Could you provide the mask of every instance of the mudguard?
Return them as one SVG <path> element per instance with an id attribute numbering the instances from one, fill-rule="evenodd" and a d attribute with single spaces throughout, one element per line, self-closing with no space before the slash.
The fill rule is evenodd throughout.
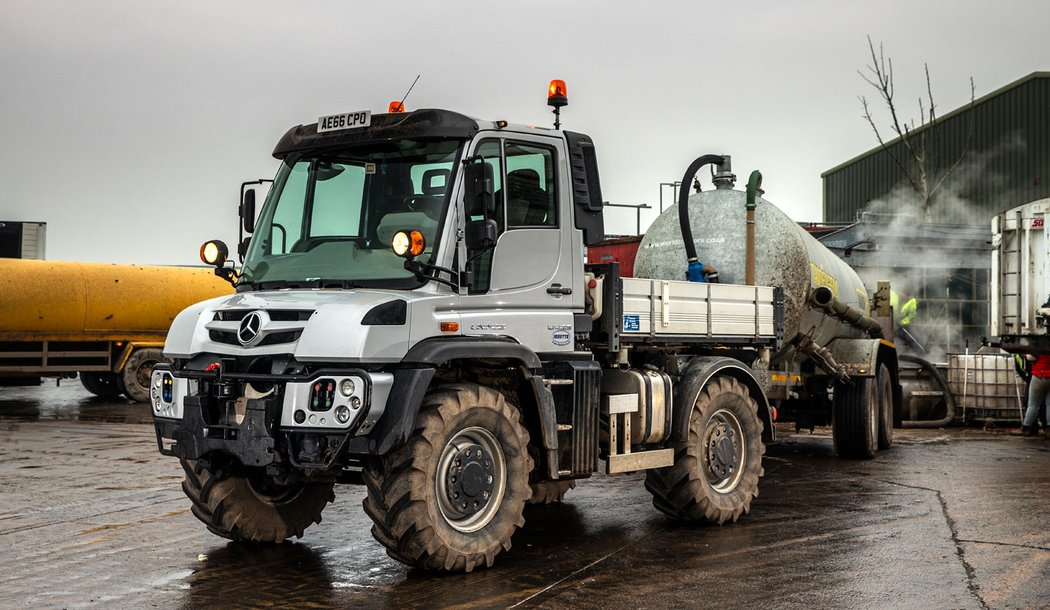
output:
<path id="1" fill-rule="evenodd" d="M 716 375 L 727 375 L 743 383 L 758 405 L 758 415 L 763 424 L 762 441 L 767 442 L 775 441 L 775 431 L 768 401 L 760 384 L 748 366 L 736 359 L 712 356 L 698 356 L 690 361 L 680 379 L 674 386 L 672 442 L 683 442 L 687 440 L 690 415 L 700 393 L 708 382 Z"/>

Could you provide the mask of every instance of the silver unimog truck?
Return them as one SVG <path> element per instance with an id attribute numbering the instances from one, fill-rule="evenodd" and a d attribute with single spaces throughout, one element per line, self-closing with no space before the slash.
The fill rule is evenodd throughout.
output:
<path id="1" fill-rule="evenodd" d="M 772 206 L 758 198 L 754 180 L 746 193 L 733 190 L 728 158 L 706 154 L 689 167 L 683 185 L 706 164 L 719 171 L 721 197 L 738 197 L 738 217 L 704 224 L 703 209 L 689 209 L 688 190 L 670 211 L 683 221 L 668 259 L 680 259 L 670 277 L 620 277 L 617 264 L 584 265 L 585 248 L 605 238 L 595 145 L 581 133 L 479 120 L 441 109 L 374 114 L 364 111 L 331 116 L 290 129 L 273 150 L 281 165 L 257 216 L 253 190 L 242 188 L 242 265 L 235 269 L 222 242 L 206 242 L 201 257 L 236 285 L 236 294 L 195 304 L 175 318 L 164 351 L 171 365 L 157 365 L 152 378 L 152 406 L 160 452 L 181 459 L 193 514 L 219 537 L 264 543 L 281 542 L 319 521 L 337 483 L 365 484 L 373 534 L 395 560 L 435 571 L 470 571 L 509 549 L 527 502 L 559 502 L 576 481 L 595 474 L 643 471 L 656 508 L 676 519 L 725 523 L 748 512 L 763 472 L 764 443 L 773 440 L 774 400 L 834 404 L 838 452 L 860 458 L 873 456 L 895 410 L 896 355 L 869 314 L 867 294 L 839 294 L 836 280 L 808 260 L 791 260 L 805 277 L 795 283 L 712 283 L 694 249 L 706 237 L 734 232 L 723 249 L 743 252 L 760 279 L 784 263 L 744 240 L 745 212 Z M 558 112 L 566 97 L 552 86 L 551 104 Z M 743 271 L 720 268 L 723 280 Z M 694 241 L 689 222 L 703 232 Z"/>

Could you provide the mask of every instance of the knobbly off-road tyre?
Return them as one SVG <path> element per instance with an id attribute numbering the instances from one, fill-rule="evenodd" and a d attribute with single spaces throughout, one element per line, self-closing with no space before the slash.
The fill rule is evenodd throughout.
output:
<path id="1" fill-rule="evenodd" d="M 856 377 L 848 383 L 840 383 L 835 386 L 833 404 L 833 439 L 836 452 L 841 458 L 856 459 L 870 459 L 876 456 L 879 431 L 879 407 L 875 379 Z"/>
<path id="2" fill-rule="evenodd" d="M 78 375 L 84 388 L 91 393 L 104 398 L 114 398 L 120 395 L 122 391 L 117 381 L 117 375 L 109 372 L 82 372 Z"/>
<path id="3" fill-rule="evenodd" d="M 547 481 L 535 482 L 530 485 L 532 491 L 532 495 L 528 502 L 530 504 L 549 504 L 562 502 L 568 491 L 576 487 L 576 480 L 559 480 L 557 481 Z"/>
<path id="4" fill-rule="evenodd" d="M 293 536 L 301 538 L 306 528 L 321 521 L 321 513 L 327 504 L 334 500 L 333 482 L 311 481 L 283 488 L 265 484 L 260 480 L 214 473 L 196 461 L 181 460 L 185 474 L 182 489 L 192 502 L 191 512 L 214 534 L 232 540 L 265 543 L 279 543 Z"/>
<path id="5" fill-rule="evenodd" d="M 123 393 L 130 399 L 137 402 L 149 402 L 149 388 L 153 366 L 160 362 L 166 362 L 160 349 L 152 348 L 141 348 L 134 351 L 129 357 L 122 372 L 117 374 L 118 385 Z"/>
<path id="6" fill-rule="evenodd" d="M 758 481 L 764 473 L 762 463 L 765 447 L 761 440 L 762 423 L 758 415 L 758 405 L 740 381 L 724 376 L 716 376 L 701 391 L 691 412 L 687 441 L 672 445 L 675 455 L 673 466 L 647 470 L 645 485 L 653 496 L 654 507 L 675 519 L 723 524 L 727 521 L 734 521 L 749 511 L 752 500 L 758 496 Z"/>
<path id="7" fill-rule="evenodd" d="M 362 472 L 368 491 L 362 506 L 373 522 L 372 534 L 395 560 L 424 569 L 443 571 L 468 572 L 479 566 L 490 567 L 498 554 L 511 548 L 511 537 L 524 523 L 523 508 L 530 495 L 529 476 L 534 464 L 528 450 L 529 435 L 516 408 L 497 391 L 475 384 L 461 383 L 436 387 L 425 396 L 412 437 L 401 447 L 387 455 L 369 461 Z"/>
<path id="8" fill-rule="evenodd" d="M 892 447 L 894 418 L 893 407 L 892 379 L 888 369 L 885 364 L 879 364 L 875 381 L 877 395 L 879 420 L 877 450 L 885 450 Z"/>

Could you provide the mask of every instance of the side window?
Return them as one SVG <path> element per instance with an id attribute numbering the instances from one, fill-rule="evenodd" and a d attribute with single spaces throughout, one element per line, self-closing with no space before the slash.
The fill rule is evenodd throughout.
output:
<path id="1" fill-rule="evenodd" d="M 554 153 L 552 149 L 537 145 L 507 141 L 505 149 L 506 157 L 506 225 L 509 230 L 518 227 L 558 227 Z"/>
<path id="2" fill-rule="evenodd" d="M 318 162 L 315 169 L 316 179 L 310 221 L 310 237 L 327 236 L 359 236 L 361 206 L 366 172 L 362 166 L 322 162 Z"/>

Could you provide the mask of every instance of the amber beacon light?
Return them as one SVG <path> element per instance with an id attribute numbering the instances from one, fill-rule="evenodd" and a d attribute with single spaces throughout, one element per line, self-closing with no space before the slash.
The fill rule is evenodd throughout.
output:
<path id="1" fill-rule="evenodd" d="M 401 113 L 405 112 L 405 107 L 402 101 L 391 101 L 388 108 L 388 113 Z"/>
<path id="2" fill-rule="evenodd" d="M 550 81 L 548 92 L 548 105 L 553 107 L 553 113 L 555 116 L 554 129 L 560 129 L 560 109 L 568 104 L 567 93 L 567 88 L 564 80 L 556 79 Z"/>
<path id="3" fill-rule="evenodd" d="M 567 88 L 564 80 L 556 80 L 558 79 L 550 81 L 548 92 L 548 105 L 557 108 L 566 106 L 568 102 L 567 97 Z"/>

